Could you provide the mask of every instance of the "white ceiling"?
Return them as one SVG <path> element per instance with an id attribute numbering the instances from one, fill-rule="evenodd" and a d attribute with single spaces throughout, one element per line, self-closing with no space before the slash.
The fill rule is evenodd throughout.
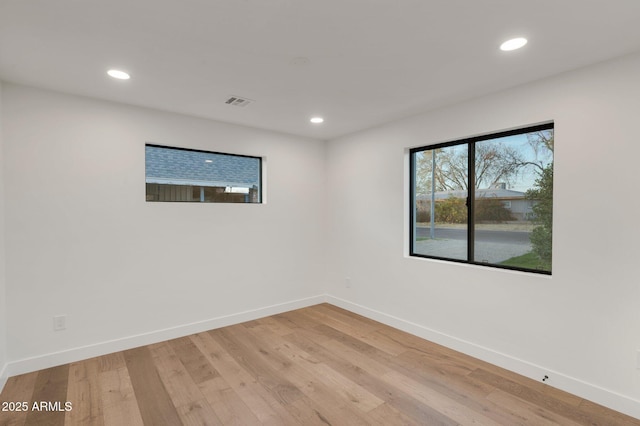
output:
<path id="1" fill-rule="evenodd" d="M 636 51 L 640 51 L 640 0 L 193 0 L 0 0 L 0 80 L 33 86 L 322 139 L 330 139 L 399 118 Z M 509 53 L 498 50 L 499 43 L 514 36 L 526 36 L 530 43 L 521 50 Z M 254 99 L 255 103 L 240 109 L 223 103 L 230 94 Z M 117 81 L 105 76 L 109 67 L 129 71 L 131 80 Z M 325 116 L 325 124 L 313 125 L 307 121 L 313 115 Z M 308 58 L 308 63 L 296 64 L 296 58 Z"/>

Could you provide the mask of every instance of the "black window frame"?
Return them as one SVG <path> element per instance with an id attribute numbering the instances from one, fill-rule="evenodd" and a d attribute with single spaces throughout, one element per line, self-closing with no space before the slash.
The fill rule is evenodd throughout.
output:
<path id="1" fill-rule="evenodd" d="M 470 260 L 474 258 L 475 236 L 475 144 L 483 141 L 547 130 L 555 130 L 554 120 L 544 123 L 510 130 L 491 133 L 440 143 L 413 148 L 409 150 L 409 183 L 410 187 L 409 206 L 409 256 L 414 257 L 441 260 L 458 263 L 475 265 L 493 268 L 535 273 L 545 275 L 552 275 L 552 271 L 495 264 Z M 467 212 L 467 260 L 418 253 L 414 252 L 415 229 L 416 184 L 415 180 L 416 174 L 415 153 L 465 144 L 468 146 L 468 178 L 467 185 L 468 189 L 466 202 Z"/>
<path id="2" fill-rule="evenodd" d="M 171 203 L 182 203 L 180 202 L 199 204 L 216 204 L 220 203 L 227 204 L 258 204 L 256 205 L 264 204 L 263 197 L 263 157 L 240 154 L 235 154 L 226 152 L 205 150 L 157 144 L 153 143 L 145 143 L 145 147 L 160 148 L 201 153 L 228 156 L 254 159 L 258 160 L 258 179 L 258 198 L 256 202 L 251 202 L 237 203 L 220 201 L 212 202 L 184 201 L 155 201 L 146 200 L 146 202 L 155 203 L 162 203 L 166 202 Z M 145 187 L 147 183 L 146 180 L 146 171 L 145 174 Z"/>

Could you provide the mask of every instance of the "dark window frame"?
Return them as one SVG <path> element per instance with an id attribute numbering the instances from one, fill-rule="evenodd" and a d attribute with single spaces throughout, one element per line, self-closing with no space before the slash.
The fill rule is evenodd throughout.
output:
<path id="1" fill-rule="evenodd" d="M 154 201 L 146 200 L 146 202 L 157 203 L 169 202 L 170 203 L 180 203 L 182 202 L 200 204 L 215 204 L 219 203 L 232 204 L 264 204 L 263 197 L 263 157 L 240 154 L 236 154 L 225 152 L 204 150 L 200 149 L 188 148 L 150 143 L 145 143 L 145 147 L 159 148 L 176 150 L 201 153 L 227 156 L 254 159 L 258 160 L 258 172 L 259 176 L 258 183 L 258 198 L 256 202 L 237 203 L 220 201 L 216 202 L 179 201 Z M 146 185 L 146 174 L 145 172 L 145 187 Z"/>
<path id="2" fill-rule="evenodd" d="M 552 275 L 551 271 L 494 264 L 469 260 L 474 258 L 475 238 L 475 144 L 483 141 L 546 130 L 554 130 L 554 121 L 505 131 L 486 134 L 430 145 L 413 148 L 409 150 L 409 188 L 410 192 L 409 201 L 409 218 L 410 222 L 409 237 L 409 256 L 414 257 L 448 261 L 458 263 L 475 265 L 493 268 L 535 273 L 545 275 Z M 467 209 L 467 260 L 418 253 L 414 252 L 415 230 L 416 184 L 415 179 L 416 173 L 415 154 L 419 152 L 461 145 L 467 145 L 468 153 L 468 179 L 467 184 L 468 190 L 466 203 Z"/>

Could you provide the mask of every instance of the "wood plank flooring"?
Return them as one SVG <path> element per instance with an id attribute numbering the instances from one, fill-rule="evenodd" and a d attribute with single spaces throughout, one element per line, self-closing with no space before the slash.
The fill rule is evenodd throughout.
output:
<path id="1" fill-rule="evenodd" d="M 100 426 L 171 425 L 444 425 L 640 425 L 640 421 L 566 393 L 330 305 L 322 304 L 245 323 L 9 378 L 0 398 L 0 402 L 28 402 L 28 411 L 0 412 L 0 425 L 93 425 Z M 31 409 L 39 401 L 52 402 L 41 411 Z M 73 404 L 70 411 L 64 411 L 65 401 Z"/>

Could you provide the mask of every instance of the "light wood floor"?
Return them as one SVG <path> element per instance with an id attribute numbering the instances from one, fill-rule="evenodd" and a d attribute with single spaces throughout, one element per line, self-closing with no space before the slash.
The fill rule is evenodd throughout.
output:
<path id="1" fill-rule="evenodd" d="M 10 378 L 0 396 L 2 402 L 29 402 L 28 412 L 0 412 L 0 425 L 110 425 L 123 426 L 148 425 L 336 425 L 455 425 L 640 425 L 639 421 L 550 387 L 327 304 L 323 304 L 241 324 L 86 360 Z M 66 401 L 73 403 L 71 411 L 41 412 L 30 409 L 34 401 L 60 402 L 62 410 Z"/>

